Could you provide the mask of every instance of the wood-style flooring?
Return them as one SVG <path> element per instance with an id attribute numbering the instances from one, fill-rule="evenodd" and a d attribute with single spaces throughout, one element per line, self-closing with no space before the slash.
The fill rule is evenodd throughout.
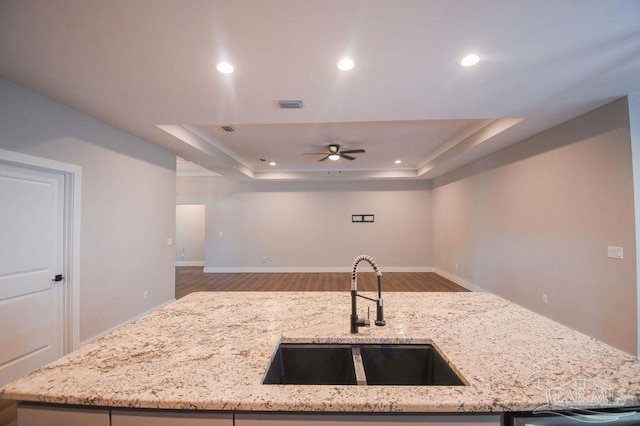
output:
<path id="1" fill-rule="evenodd" d="M 0 426 L 17 426 L 17 412 L 16 403 L 10 400 L 0 399 Z"/>
<path id="2" fill-rule="evenodd" d="M 176 283 L 175 287 L 176 299 L 181 298 L 192 292 L 204 291 L 349 291 L 351 287 L 351 273 L 343 273 L 204 273 L 202 267 L 176 267 Z M 427 272 L 389 272 L 382 275 L 383 292 L 463 292 L 468 290 L 435 273 Z M 377 291 L 377 281 L 374 272 L 358 272 L 358 289 L 362 291 Z"/>

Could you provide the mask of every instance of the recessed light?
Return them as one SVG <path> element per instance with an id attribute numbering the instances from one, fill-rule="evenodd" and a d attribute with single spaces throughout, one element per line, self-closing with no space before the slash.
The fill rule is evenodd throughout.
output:
<path id="1" fill-rule="evenodd" d="M 459 64 L 464 67 L 469 67 L 475 65 L 480 61 L 480 57 L 475 54 L 471 54 L 464 57 L 460 60 Z"/>
<path id="2" fill-rule="evenodd" d="M 234 68 L 230 63 L 226 62 L 221 62 L 217 64 L 216 69 L 220 72 L 226 74 L 232 73 L 234 70 Z"/>
<path id="3" fill-rule="evenodd" d="M 355 65 L 354 61 L 348 58 L 343 58 L 338 62 L 337 67 L 341 70 L 349 70 L 353 69 Z"/>
<path id="4" fill-rule="evenodd" d="M 275 166 L 276 164 L 276 162 L 273 162 L 273 161 L 269 163 L 271 167 L 272 166 Z"/>
<path id="5" fill-rule="evenodd" d="M 403 162 L 400 160 L 395 160 L 395 164 L 400 164 Z"/>

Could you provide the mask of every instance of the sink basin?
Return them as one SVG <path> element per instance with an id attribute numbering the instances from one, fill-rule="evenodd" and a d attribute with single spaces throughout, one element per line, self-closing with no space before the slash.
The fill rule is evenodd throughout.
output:
<path id="1" fill-rule="evenodd" d="M 440 386 L 463 385 L 465 384 L 432 345 L 422 345 L 408 344 L 406 345 L 362 345 L 360 349 L 364 368 L 368 385 L 397 385 Z"/>
<path id="2" fill-rule="evenodd" d="M 281 343 L 274 354 L 263 380 L 263 384 L 306 385 L 402 385 L 425 386 L 460 386 L 465 384 L 432 344 L 371 344 L 349 343 L 329 344 Z"/>
<path id="3" fill-rule="evenodd" d="M 329 385 L 356 385 L 356 380 L 351 348 L 347 345 L 338 345 L 324 344 L 320 345 L 310 344 L 291 344 L 281 343 L 273 357 L 262 384 L 295 384 L 302 385 L 306 384 Z"/>

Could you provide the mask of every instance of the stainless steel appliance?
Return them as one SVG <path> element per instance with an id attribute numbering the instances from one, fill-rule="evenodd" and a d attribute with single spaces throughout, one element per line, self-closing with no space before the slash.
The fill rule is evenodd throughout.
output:
<path id="1" fill-rule="evenodd" d="M 636 426 L 640 425 L 640 407 L 617 412 L 576 411 L 539 414 L 511 414 L 512 420 L 510 424 L 513 426 L 577 426 L 586 425 L 621 426 Z"/>

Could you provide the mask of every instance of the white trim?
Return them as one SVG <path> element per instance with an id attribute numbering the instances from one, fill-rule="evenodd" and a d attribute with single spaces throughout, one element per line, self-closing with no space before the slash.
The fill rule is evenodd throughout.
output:
<path id="1" fill-rule="evenodd" d="M 10 163 L 18 165 L 24 165 L 43 170 L 57 172 L 69 172 L 76 173 L 81 171 L 81 167 L 79 166 L 54 160 L 34 156 L 17 152 L 0 149 L 0 160 L 6 163 Z"/>
<path id="2" fill-rule="evenodd" d="M 434 272 L 451 281 L 473 292 L 480 292 L 485 293 L 488 291 L 481 287 L 476 285 L 461 278 L 445 271 L 437 268 L 433 268 L 433 272 Z"/>
<path id="3" fill-rule="evenodd" d="M 216 177 L 223 176 L 218 173 L 208 170 L 177 170 L 176 175 L 176 176 L 183 177 L 202 177 L 200 176 Z"/>
<path id="4" fill-rule="evenodd" d="M 429 267 L 425 266 L 419 267 L 411 266 L 413 267 L 406 266 L 403 266 L 399 267 L 382 267 L 381 270 L 383 272 L 433 272 L 433 267 Z M 366 264 L 365 267 L 364 271 L 366 272 Z"/>
<path id="5" fill-rule="evenodd" d="M 25 167 L 63 174 L 64 178 L 65 227 L 64 234 L 64 297 L 64 333 L 63 351 L 65 355 L 79 347 L 79 315 L 80 311 L 79 300 L 80 278 L 80 240 L 81 198 L 81 185 L 82 167 L 75 165 L 16 152 L 0 149 L 0 162 Z"/>
<path id="6" fill-rule="evenodd" d="M 636 343 L 636 357 L 640 358 L 640 95 L 635 94 L 627 96 L 628 107 L 630 140 L 632 156 L 632 168 L 635 215 L 635 229 L 636 233 L 635 238 L 636 260 L 636 296 L 637 300 L 636 305 L 636 332 L 637 336 Z"/>
<path id="7" fill-rule="evenodd" d="M 182 125 L 181 127 L 213 146 L 237 162 L 241 164 L 252 172 L 254 172 L 249 163 L 241 156 L 231 149 L 226 145 L 208 133 L 201 130 L 194 126 L 186 125 Z"/>
<path id="8" fill-rule="evenodd" d="M 336 272 L 340 273 L 344 272 L 349 273 L 352 271 L 351 266 L 342 266 L 340 267 L 205 267 L 203 272 L 206 273 L 325 273 Z M 433 267 L 385 267 L 380 269 L 384 275 L 385 272 L 433 272 Z"/>
<path id="9" fill-rule="evenodd" d="M 103 337 L 125 326 L 130 324 L 135 321 L 169 304 L 174 302 L 177 299 L 172 299 L 167 301 L 136 316 L 126 321 L 99 334 L 80 343 L 80 347 L 83 347 L 98 340 Z"/>
<path id="10" fill-rule="evenodd" d="M 175 266 L 200 266 L 204 267 L 205 263 L 204 261 L 175 261 Z"/>

